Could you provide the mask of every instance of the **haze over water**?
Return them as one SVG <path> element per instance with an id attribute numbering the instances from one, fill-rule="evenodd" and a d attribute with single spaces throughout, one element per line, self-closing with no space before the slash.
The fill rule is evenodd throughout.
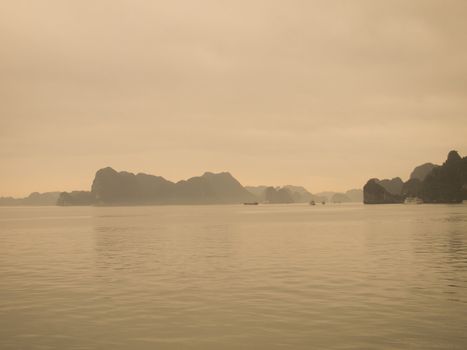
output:
<path id="1" fill-rule="evenodd" d="M 355 205 L 306 206 L 308 205 L 100 207 L 60 207 L 0 208 L 0 349 L 134 349 L 465 349 L 467 345 L 467 205 L 367 206 Z"/>

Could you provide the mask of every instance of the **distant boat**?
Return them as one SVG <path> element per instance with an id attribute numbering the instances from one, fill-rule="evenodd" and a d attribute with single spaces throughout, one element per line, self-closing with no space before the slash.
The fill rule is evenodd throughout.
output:
<path id="1" fill-rule="evenodd" d="M 422 199 L 417 197 L 407 197 L 404 202 L 404 204 L 422 204 L 424 203 Z"/>
<path id="2" fill-rule="evenodd" d="M 324 205 L 327 203 L 324 201 L 321 202 L 323 206 Z"/>
<path id="3" fill-rule="evenodd" d="M 256 202 L 246 202 L 242 204 L 246 205 L 257 205 L 260 203 Z"/>
<path id="4" fill-rule="evenodd" d="M 308 203 L 313 206 L 316 204 L 314 200 L 312 200 Z"/>

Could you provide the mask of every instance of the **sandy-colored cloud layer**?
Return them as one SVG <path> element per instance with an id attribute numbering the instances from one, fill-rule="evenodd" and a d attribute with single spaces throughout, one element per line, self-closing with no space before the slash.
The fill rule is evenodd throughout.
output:
<path id="1" fill-rule="evenodd" d="M 342 190 L 361 186 L 368 177 L 407 176 L 413 166 L 428 161 L 441 162 L 451 148 L 467 154 L 467 2 L 461 1 L 201 1 L 100 0 L 96 1 L 16 0 L 0 4 L 0 186 L 0 195 L 23 195 L 32 191 L 87 189 L 97 168 L 110 165 L 116 168 L 159 174 L 173 180 L 189 177 L 206 171 L 230 170 L 243 184 L 303 184 L 312 191 L 328 189 Z"/>

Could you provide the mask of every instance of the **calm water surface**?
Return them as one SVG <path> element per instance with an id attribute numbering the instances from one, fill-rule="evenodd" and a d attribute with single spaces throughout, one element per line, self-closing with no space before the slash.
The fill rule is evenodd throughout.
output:
<path id="1" fill-rule="evenodd" d="M 467 204 L 459 205 L 387 205 L 379 206 L 345 205 L 308 206 L 304 205 L 213 206 L 0 208 L 0 349 L 335 349 L 467 349 Z"/>

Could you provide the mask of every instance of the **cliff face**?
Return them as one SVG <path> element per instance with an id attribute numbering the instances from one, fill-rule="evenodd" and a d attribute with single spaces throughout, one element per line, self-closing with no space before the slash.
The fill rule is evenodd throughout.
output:
<path id="1" fill-rule="evenodd" d="M 404 183 L 398 178 L 380 181 L 376 179 L 369 180 L 364 188 L 364 203 L 371 204 L 399 203 L 408 197 L 419 197 L 426 203 L 459 203 L 463 200 L 467 199 L 467 157 L 462 158 L 456 151 L 451 151 L 443 165 L 439 166 L 428 163 L 414 169 L 410 179 Z"/>
<path id="2" fill-rule="evenodd" d="M 401 203 L 404 201 L 404 197 L 401 195 L 391 193 L 381 185 L 379 179 L 370 179 L 365 185 L 363 190 L 364 192 L 364 204 L 388 204 Z"/>
<path id="3" fill-rule="evenodd" d="M 430 163 L 426 163 L 414 168 L 414 169 L 410 175 L 410 179 L 417 179 L 421 181 L 424 181 L 426 177 L 437 165 Z"/>
<path id="4" fill-rule="evenodd" d="M 411 178 L 413 179 L 409 179 L 406 183 L 404 183 L 402 190 L 402 195 L 405 197 L 418 197 L 420 194 L 421 189 L 422 185 L 422 181 L 417 178 Z"/>
<path id="5" fill-rule="evenodd" d="M 404 183 L 400 177 L 395 177 L 397 178 L 389 179 L 384 179 L 378 182 L 385 190 L 394 195 L 400 195 L 402 192 L 402 190 Z"/>
<path id="6" fill-rule="evenodd" d="M 467 197 L 465 191 L 467 184 L 467 157 L 461 158 L 456 151 L 451 151 L 442 166 L 434 168 L 426 177 L 421 186 L 420 195 L 424 202 L 429 203 L 459 203 Z"/>
<path id="7" fill-rule="evenodd" d="M 95 197 L 97 204 L 130 204 L 134 203 L 159 202 L 161 203 L 168 200 L 175 184 L 161 177 L 144 174 L 135 174 L 123 171 L 119 173 L 112 168 L 109 167 L 98 170 L 96 174 L 91 189 L 91 191 Z"/>
<path id="8" fill-rule="evenodd" d="M 380 180 L 378 179 L 370 179 L 364 187 L 364 204 L 386 204 L 401 203 L 404 201 L 405 197 L 402 195 L 404 183 L 399 177 L 395 177 L 397 178 Z"/>

